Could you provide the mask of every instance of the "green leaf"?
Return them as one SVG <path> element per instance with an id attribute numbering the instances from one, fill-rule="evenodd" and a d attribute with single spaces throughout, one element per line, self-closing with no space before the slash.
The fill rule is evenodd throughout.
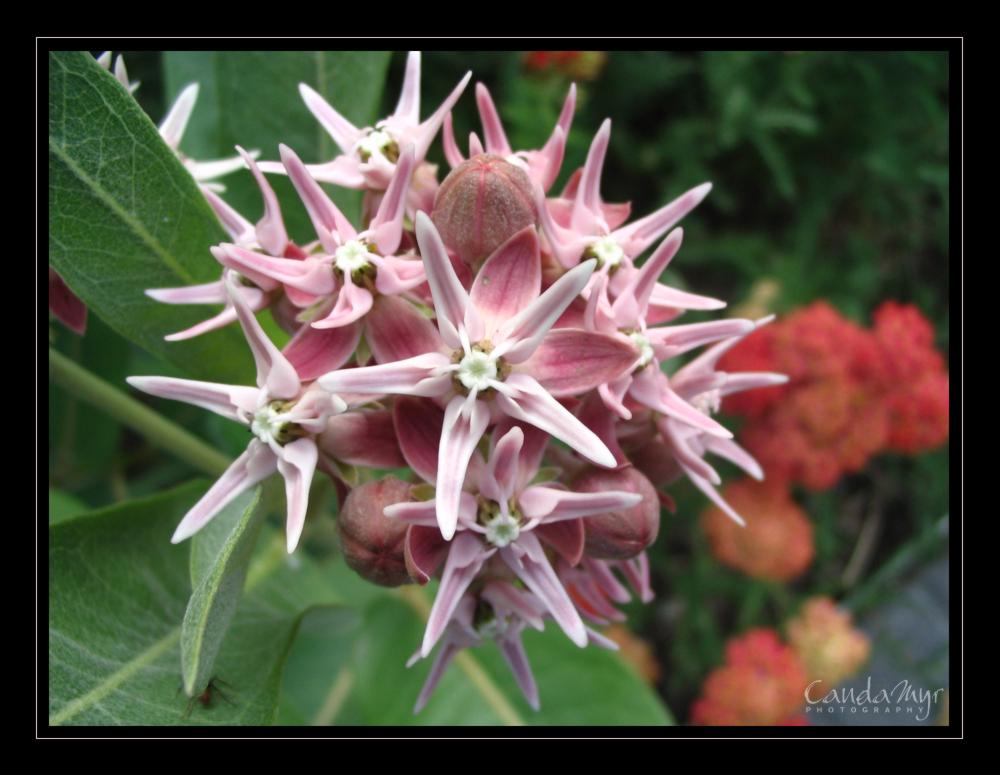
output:
<path id="1" fill-rule="evenodd" d="M 205 528 L 192 538 L 190 562 L 193 591 L 186 610 L 181 631 L 181 661 L 185 692 L 192 697 L 202 692 L 213 676 L 214 663 L 240 599 L 254 546 L 260 529 L 263 514 L 261 488 L 257 487 L 232 503 Z"/>
<path id="2" fill-rule="evenodd" d="M 190 175 L 160 138 L 154 125 L 125 90 L 85 52 L 51 52 L 49 60 L 49 261 L 87 305 L 119 333 L 194 376 L 232 383 L 246 382 L 253 371 L 244 341 L 235 327 L 184 342 L 166 343 L 162 336 L 192 325 L 212 313 L 203 307 L 163 305 L 145 296 L 144 289 L 186 285 L 218 279 L 221 270 L 207 249 L 226 237 Z"/>
<path id="3" fill-rule="evenodd" d="M 583 650 L 577 647 L 550 621 L 544 633 L 525 631 L 524 644 L 539 687 L 542 708 L 537 714 L 527 705 L 498 649 L 491 642 L 468 652 L 483 667 L 522 722 L 532 725 L 666 725 L 674 722 L 652 690 L 614 653 L 591 646 Z M 500 709 L 488 702 L 459 664 L 452 663 L 425 709 L 416 717 L 411 711 L 437 652 L 408 670 L 404 663 L 420 645 L 425 624 L 412 608 L 396 599 L 382 599 L 369 606 L 361 631 L 355 643 L 354 697 L 365 723 L 446 725 L 497 724 L 510 721 Z"/>
<path id="4" fill-rule="evenodd" d="M 48 494 L 48 520 L 50 525 L 65 521 L 89 511 L 89 507 L 84 503 L 72 495 L 49 487 Z"/>
<path id="5" fill-rule="evenodd" d="M 214 695 L 209 706 L 189 701 L 180 691 L 180 625 L 190 593 L 190 542 L 173 546 L 169 540 L 180 518 L 206 490 L 205 482 L 195 482 L 156 496 L 84 515 L 49 528 L 49 724 L 110 725 L 151 724 L 267 724 L 274 720 L 283 666 L 299 626 L 319 607 L 340 602 L 311 563 L 286 555 L 283 537 L 274 532 L 262 544 L 249 568 L 244 596 L 216 661 L 215 677 L 228 701 Z"/>
<path id="6" fill-rule="evenodd" d="M 370 125 L 375 122 L 391 52 L 321 51 L 276 52 L 228 51 L 224 52 L 166 52 L 164 58 L 167 92 L 172 100 L 188 83 L 199 82 L 199 100 L 182 142 L 182 150 L 196 158 L 215 158 L 232 155 L 236 144 L 261 151 L 261 159 L 277 160 L 279 142 L 288 145 L 307 163 L 327 162 L 341 152 L 307 109 L 298 92 L 298 83 L 305 83 L 323 95 L 344 116 L 357 126 Z M 316 239 L 307 216 L 288 180 L 279 175 L 268 176 L 283 204 L 282 213 L 292 237 L 301 242 Z M 223 179 L 226 200 L 251 221 L 257 221 L 263 209 L 258 188 L 248 173 L 238 173 Z M 330 194 L 350 219 L 360 215 L 360 192 L 331 188 Z"/>

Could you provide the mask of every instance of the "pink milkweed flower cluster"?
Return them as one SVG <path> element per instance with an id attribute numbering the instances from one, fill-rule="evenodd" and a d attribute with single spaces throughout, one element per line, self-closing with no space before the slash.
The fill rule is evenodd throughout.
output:
<path id="1" fill-rule="evenodd" d="M 147 291 L 162 303 L 223 304 L 215 316 L 167 339 L 184 339 L 238 321 L 257 365 L 257 386 L 246 387 L 154 377 L 130 377 L 130 384 L 145 392 L 202 406 L 248 426 L 252 437 L 247 450 L 184 518 L 173 540 L 190 537 L 240 493 L 276 471 L 286 480 L 288 551 L 295 549 L 305 527 L 310 479 L 318 469 L 335 480 L 341 493 L 354 488 L 343 506 L 341 537 L 350 567 L 375 584 L 440 582 L 426 630 L 411 665 L 439 650 L 416 708 L 423 708 L 456 651 L 492 640 L 498 645 L 531 707 L 540 701 L 521 634 L 551 621 L 577 646 L 617 647 L 594 628 L 624 618 L 617 605 L 654 596 L 647 548 L 656 538 L 664 493 L 654 488 L 684 474 L 718 503 L 719 474 L 702 458 L 710 451 L 761 477 L 760 468 L 712 416 L 724 394 L 782 381 L 780 374 L 726 374 L 716 365 L 724 350 L 766 321 L 726 320 L 686 325 L 672 324 L 685 310 L 719 310 L 724 302 L 671 288 L 658 280 L 681 246 L 682 231 L 673 227 L 709 193 L 705 182 L 649 215 L 629 223 L 630 206 L 603 202 L 599 184 L 610 135 L 610 120 L 601 125 L 586 160 L 558 196 L 547 196 L 559 175 L 577 96 L 571 86 L 555 128 L 539 149 L 512 150 L 486 86 L 474 89 L 486 143 L 471 135 L 467 160 L 458 149 L 449 112 L 462 94 L 471 74 L 422 122 L 418 52 L 408 57 L 402 94 L 393 114 L 369 128 L 354 127 L 306 83 L 299 87 L 305 103 L 342 150 L 335 159 L 307 164 L 288 146 L 278 148 L 279 162 L 261 162 L 237 148 L 261 191 L 264 213 L 256 225 L 229 206 L 215 190 L 204 193 L 231 239 L 211 249 L 222 279 L 202 286 Z M 316 240 L 299 246 L 290 240 L 268 174 L 287 174 L 312 222 Z M 364 190 L 363 219 L 352 223 L 323 190 L 323 183 Z M 445 155 L 463 184 L 440 183 L 425 156 L 443 125 Z M 266 308 L 291 338 L 281 350 L 266 337 L 254 315 Z M 377 469 L 410 467 L 410 482 L 386 478 L 376 487 Z M 678 370 L 673 359 L 707 344 L 713 347 Z M 664 238 L 644 263 L 641 254 Z"/>

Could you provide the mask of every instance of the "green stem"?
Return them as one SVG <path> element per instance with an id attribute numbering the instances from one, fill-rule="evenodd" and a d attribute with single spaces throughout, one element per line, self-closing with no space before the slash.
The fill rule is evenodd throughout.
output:
<path id="1" fill-rule="evenodd" d="M 231 463 L 227 457 L 210 447 L 203 441 L 85 369 L 60 353 L 50 348 L 49 353 L 49 374 L 51 379 L 65 389 L 71 397 L 81 400 L 104 412 L 142 436 L 155 446 L 172 453 L 192 466 L 208 474 L 215 476 L 223 472 Z"/>

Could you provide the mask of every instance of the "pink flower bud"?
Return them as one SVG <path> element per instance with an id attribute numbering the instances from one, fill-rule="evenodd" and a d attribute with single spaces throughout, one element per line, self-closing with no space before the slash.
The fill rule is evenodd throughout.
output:
<path id="1" fill-rule="evenodd" d="M 572 489 L 579 492 L 623 491 L 642 495 L 642 502 L 630 508 L 585 518 L 585 552 L 587 556 L 602 559 L 623 560 L 635 557 L 654 542 L 658 534 L 660 517 L 660 503 L 655 489 L 649 480 L 638 470 L 630 466 L 616 470 L 589 468 L 576 481 Z"/>
<path id="2" fill-rule="evenodd" d="M 353 489 L 346 499 L 337 521 L 339 538 L 346 562 L 356 572 L 368 581 L 383 586 L 394 587 L 411 581 L 405 565 L 404 546 L 407 524 L 384 516 L 383 511 L 389 505 L 410 500 L 410 484 L 390 476 L 379 481 L 367 483 Z"/>
<path id="3" fill-rule="evenodd" d="M 454 168 L 442 183 L 435 198 L 432 219 L 447 247 L 467 263 L 477 266 L 513 235 L 536 222 L 537 214 L 530 179 L 524 170 L 500 156 L 491 154 L 478 154 Z"/>

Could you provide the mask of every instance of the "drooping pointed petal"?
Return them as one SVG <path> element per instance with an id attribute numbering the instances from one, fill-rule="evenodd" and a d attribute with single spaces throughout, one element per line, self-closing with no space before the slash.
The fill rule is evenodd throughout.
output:
<path id="1" fill-rule="evenodd" d="M 314 180 L 321 183 L 327 183 L 351 189 L 363 189 L 367 186 L 365 178 L 360 169 L 360 161 L 356 156 L 340 155 L 329 162 L 321 164 L 311 164 L 305 165 L 305 169 Z M 263 173 L 287 175 L 287 170 L 281 162 L 261 162 L 259 166 Z"/>
<path id="2" fill-rule="evenodd" d="M 599 438 L 557 401 L 528 374 L 512 374 L 504 383 L 517 392 L 511 397 L 498 392 L 495 400 L 500 409 L 513 418 L 529 423 L 559 439 L 588 459 L 603 467 L 615 467 L 615 458 Z"/>
<path id="3" fill-rule="evenodd" d="M 516 681 L 530 707 L 537 712 L 540 708 L 540 703 L 537 686 L 519 633 L 498 639 L 497 643 L 505 659 L 510 667 Z"/>
<path id="4" fill-rule="evenodd" d="M 481 598 L 491 604 L 496 611 L 502 615 L 513 614 L 533 628 L 539 631 L 544 631 L 544 622 L 543 617 L 547 609 L 530 593 L 520 589 L 505 581 L 489 581 L 484 586 L 480 594 Z"/>
<path id="5" fill-rule="evenodd" d="M 372 395 L 393 394 L 434 396 L 444 394 L 451 386 L 451 373 L 438 374 L 439 370 L 450 362 L 446 355 L 438 353 L 428 353 L 417 357 L 380 365 L 335 371 L 320 377 L 317 382 L 323 389 L 333 393 Z"/>
<path id="6" fill-rule="evenodd" d="M 469 154 L 470 158 L 485 153 L 484 147 L 478 136 L 475 132 L 470 132 L 469 139 Z"/>
<path id="7" fill-rule="evenodd" d="M 567 136 L 571 128 L 576 105 L 577 91 L 575 83 L 571 83 L 569 88 L 557 122 L 557 126 L 562 129 Z"/>
<path id="8" fill-rule="evenodd" d="M 289 240 L 287 232 L 285 228 L 277 196 L 252 157 L 241 146 L 236 146 L 238 152 L 256 180 L 264 202 L 265 212 L 263 216 L 256 224 L 255 231 L 257 241 L 264 250 L 273 256 L 283 256 Z"/>
<path id="9" fill-rule="evenodd" d="M 514 426 L 507 431 L 495 444 L 491 452 L 489 461 L 479 483 L 479 491 L 488 498 L 496 502 L 508 502 L 513 496 L 517 480 L 519 458 L 525 435 L 519 426 Z"/>
<path id="10" fill-rule="evenodd" d="M 201 335 L 208 332 L 222 328 L 236 322 L 237 318 L 235 309 L 231 306 L 226 306 L 221 312 L 184 330 L 165 335 L 164 340 L 169 342 L 184 341 Z"/>
<path id="11" fill-rule="evenodd" d="M 745 519 L 729 505 L 721 496 L 710 482 L 690 469 L 684 467 L 685 473 L 692 483 L 700 490 L 719 508 L 731 518 L 735 522 L 742 527 L 746 526 Z"/>
<path id="12" fill-rule="evenodd" d="M 714 310 L 721 309 L 727 306 L 726 302 L 714 298 L 691 293 L 676 289 L 661 283 L 655 283 L 649 301 L 650 310 L 674 309 L 687 310 Z"/>
<path id="13" fill-rule="evenodd" d="M 442 138 L 445 158 L 448 163 L 453 169 L 465 161 L 465 159 L 458 146 L 454 133 L 453 120 L 450 111 L 444 118 L 442 134 Z"/>
<path id="14" fill-rule="evenodd" d="M 589 239 L 581 237 L 574 231 L 559 224 L 553 215 L 553 211 L 546 200 L 541 186 L 537 186 L 535 190 L 535 201 L 539 219 L 539 224 L 546 238 L 549 249 L 559 264 L 566 269 L 576 266 Z"/>
<path id="15" fill-rule="evenodd" d="M 734 441 L 727 439 L 720 439 L 713 437 L 705 437 L 702 441 L 707 450 L 735 464 L 756 480 L 760 481 L 764 479 L 764 471 L 756 459 Z"/>
<path id="16" fill-rule="evenodd" d="M 494 251 L 482 266 L 471 288 L 470 298 L 482 318 L 485 338 L 490 339 L 501 325 L 525 309 L 540 295 L 541 283 L 541 262 L 537 233 L 532 225 L 516 233 Z"/>
<path id="17" fill-rule="evenodd" d="M 203 497 L 189 510 L 176 529 L 171 539 L 171 543 L 179 543 L 202 529 L 215 515 L 240 494 L 264 479 L 276 470 L 278 460 L 268 447 L 257 439 L 253 439 L 245 452 L 235 460 Z"/>
<path id="18" fill-rule="evenodd" d="M 461 650 L 460 646 L 454 642 L 448 641 L 443 644 L 441 649 L 432 664 L 431 670 L 421 690 L 413 709 L 413 714 L 419 714 L 424 708 L 428 702 L 445 672 L 457 653 Z"/>
<path id="19" fill-rule="evenodd" d="M 238 411 L 251 412 L 256 408 L 259 391 L 251 387 L 238 386 L 176 378 L 135 376 L 126 378 L 127 382 L 137 389 L 154 396 L 179 401 L 204 408 L 235 421 L 244 422 Z"/>
<path id="20" fill-rule="evenodd" d="M 425 585 L 435 573 L 447 554 L 450 544 L 443 539 L 434 516 L 434 526 L 411 525 L 407 530 L 404 546 L 404 558 L 408 573 L 419 585 Z"/>
<path id="21" fill-rule="evenodd" d="M 444 631 L 458 606 L 462 596 L 485 562 L 495 553 L 496 549 L 488 549 L 474 533 L 462 532 L 452 542 L 436 598 L 429 616 L 420 653 L 425 657 L 429 654 Z"/>
<path id="22" fill-rule="evenodd" d="M 325 296 L 333 293 L 336 289 L 336 283 L 329 261 L 321 258 L 311 257 L 303 260 L 274 257 L 234 245 L 224 243 L 211 249 L 212 253 L 224 265 L 255 280 L 261 276 L 268 278 L 274 284 L 280 283 L 295 288 L 313 296 Z"/>
<path id="23" fill-rule="evenodd" d="M 570 270 L 549 287 L 546 291 L 515 317 L 501 326 L 497 334 L 497 342 L 511 341 L 516 343 L 504 352 L 506 359 L 512 363 L 519 363 L 529 358 L 551 327 L 569 305 L 581 292 L 596 267 L 596 259 L 590 259 Z"/>
<path id="24" fill-rule="evenodd" d="M 319 329 L 326 329 L 339 327 L 351 324 L 361 319 L 371 309 L 374 299 L 371 292 L 365 288 L 355 285 L 350 275 L 346 274 L 344 278 L 344 282 L 339 291 L 336 303 L 327 316 L 313 322 L 312 327 Z"/>
<path id="25" fill-rule="evenodd" d="M 382 295 L 398 295 L 413 289 L 426 282 L 426 277 L 423 262 L 417 258 L 409 258 L 393 256 L 379 256 L 371 259 L 377 268 L 377 274 L 375 282 L 376 288 Z"/>
<path id="26" fill-rule="evenodd" d="M 652 365 L 650 365 L 634 374 L 629 393 L 636 401 L 656 411 L 673 417 L 704 432 L 724 438 L 732 438 L 732 434 L 727 429 L 680 398 L 671 388 L 666 376 Z"/>
<path id="27" fill-rule="evenodd" d="M 74 332 L 80 335 L 85 334 L 87 319 L 87 307 L 69 288 L 58 273 L 50 267 L 48 278 L 48 298 L 49 308 L 53 315 Z"/>
<path id="28" fill-rule="evenodd" d="M 420 313 L 415 306 L 402 298 L 390 296 L 379 296 L 375 300 L 371 309 L 365 319 L 366 339 L 375 358 L 381 364 L 402 360 L 433 352 L 443 352 L 444 345 L 431 320 Z"/>
<path id="29" fill-rule="evenodd" d="M 209 283 L 175 288 L 149 289 L 145 290 L 146 295 L 162 303 L 175 304 L 219 304 L 227 302 L 227 298 L 223 282 L 220 280 Z"/>
<path id="30" fill-rule="evenodd" d="M 415 158 L 418 162 L 423 161 L 445 117 L 452 109 L 464 90 L 472 75 L 470 70 L 434 113 L 420 125 L 414 139 L 414 152 Z"/>
<path id="31" fill-rule="evenodd" d="M 385 469 L 402 468 L 407 464 L 400 452 L 391 412 L 387 410 L 347 411 L 328 419 L 325 430 L 317 437 L 317 444 L 323 453 L 339 461 L 350 465 Z"/>
<path id="32" fill-rule="evenodd" d="M 745 319 L 728 319 L 701 323 L 646 329 L 645 335 L 653 347 L 657 357 L 661 361 L 675 357 L 697 347 L 731 337 L 746 334 L 753 330 L 754 326 L 753 322 Z"/>
<path id="33" fill-rule="evenodd" d="M 619 651 L 620 647 L 616 642 L 605 636 L 588 626 L 587 628 L 588 640 L 588 645 L 593 645 L 600 648 L 612 651 Z"/>
<path id="34" fill-rule="evenodd" d="M 489 153 L 506 157 L 513 153 L 506 136 L 496 107 L 486 86 L 477 82 L 475 90 L 476 102 L 483 128 L 486 150 Z"/>
<path id="35" fill-rule="evenodd" d="M 530 519 L 538 519 L 545 523 L 574 519 L 631 508 L 641 502 L 642 498 L 640 494 L 621 491 L 612 491 L 588 493 L 575 492 L 541 485 L 537 485 L 528 488 L 520 494 L 519 501 L 523 514 Z"/>
<path id="36" fill-rule="evenodd" d="M 403 84 L 400 96 L 394 111 L 393 116 L 408 125 L 413 126 L 419 124 L 420 102 L 420 87 L 421 53 L 417 51 L 410 51 L 407 57 Z"/>
<path id="37" fill-rule="evenodd" d="M 158 129 L 160 135 L 166 143 L 175 152 L 178 148 L 197 100 L 199 89 L 199 83 L 192 83 L 185 87 L 177 97 Z"/>
<path id="38" fill-rule="evenodd" d="M 307 107 L 328 133 L 344 154 L 350 154 L 355 144 L 361 138 L 362 132 L 333 108 L 321 95 L 304 83 L 299 83 L 299 91 Z"/>
<path id="39" fill-rule="evenodd" d="M 287 505 L 286 540 L 288 554 L 292 553 L 296 547 L 303 529 L 307 510 L 309 489 L 317 461 L 318 454 L 315 442 L 309 438 L 302 438 L 282 446 L 282 456 L 277 460 L 278 469 L 285 480 Z"/>
<path id="40" fill-rule="evenodd" d="M 195 180 L 201 182 L 213 180 L 240 170 L 244 168 L 243 159 L 238 155 L 222 159 L 207 161 L 197 161 L 189 159 L 185 161 L 184 165 Z M 250 155 L 259 155 L 259 150 L 251 150 Z M 225 186 L 218 185 L 216 190 L 225 191 Z"/>
<path id="41" fill-rule="evenodd" d="M 539 541 L 531 532 L 520 534 L 517 541 L 501 550 L 501 556 L 508 565 L 525 584 L 546 606 L 556 622 L 573 642 L 580 647 L 585 647 L 587 640 L 586 632 L 582 621 L 567 593 L 555 573 Z"/>
<path id="42" fill-rule="evenodd" d="M 362 327 L 360 323 L 353 323 L 342 327 L 327 329 L 321 329 L 303 325 L 282 351 L 303 381 L 311 381 L 326 373 L 340 368 L 352 355 L 360 339 Z"/>
<path id="43" fill-rule="evenodd" d="M 606 595 L 587 571 L 570 571 L 561 570 L 560 577 L 568 594 L 578 609 L 586 618 L 599 624 L 605 625 L 612 621 L 623 621 L 627 618 L 611 604 Z M 625 602 L 630 598 L 627 592 L 622 588 L 625 593 Z M 586 565 L 588 558 L 583 558 L 582 562 Z M 565 567 L 560 563 L 561 568 Z"/>
<path id="44" fill-rule="evenodd" d="M 533 179 L 537 181 L 545 192 L 549 190 L 557 178 L 565 155 L 566 135 L 562 128 L 557 126 L 549 140 L 540 151 L 528 154 L 529 171 Z"/>
<path id="45" fill-rule="evenodd" d="M 231 237 L 234 242 L 242 246 L 248 246 L 255 241 L 255 231 L 254 226 L 214 192 L 203 188 L 202 192 L 224 228 Z"/>
<path id="46" fill-rule="evenodd" d="M 575 329 L 556 329 L 548 332 L 539 346 L 528 360 L 518 366 L 517 370 L 531 375 L 554 397 L 578 395 L 623 376 L 637 361 L 640 354 L 633 344 L 621 337 Z"/>
<path id="47" fill-rule="evenodd" d="M 470 459 L 489 422 L 490 412 L 484 403 L 471 397 L 455 396 L 449 403 L 445 411 L 438 456 L 436 492 L 438 523 L 445 540 L 451 540 L 457 528 L 459 511 L 459 503 Z"/>
<path id="48" fill-rule="evenodd" d="M 399 246 L 403 231 L 403 220 L 407 196 L 414 167 L 413 146 L 408 146 L 402 150 L 390 184 L 369 227 L 369 232 L 380 254 L 386 256 L 394 254 Z"/>
<path id="49" fill-rule="evenodd" d="M 628 603 L 631 598 L 627 590 L 618 580 L 613 573 L 610 566 L 606 561 L 589 558 L 584 558 L 583 563 L 584 567 L 603 593 L 612 600 L 620 604 Z"/>
<path id="50" fill-rule="evenodd" d="M 266 390 L 270 397 L 292 399 L 298 394 L 301 384 L 295 369 L 268 338 L 248 306 L 234 279 L 230 273 L 226 280 L 227 293 L 236 311 L 240 324 L 254 357 L 257 368 L 257 383 L 260 388 Z"/>
<path id="51" fill-rule="evenodd" d="M 764 372 L 744 372 L 735 374 L 727 374 L 724 384 L 720 387 L 720 395 L 724 396 L 747 390 L 784 385 L 789 382 L 789 377 L 783 374 Z"/>
<path id="52" fill-rule="evenodd" d="M 337 234 L 340 243 L 355 239 L 358 233 L 309 173 L 299 157 L 288 146 L 281 144 L 279 148 L 280 157 L 294 186 L 308 213 L 318 236 L 325 250 L 331 253 L 339 247 L 338 241 L 332 237 Z"/>
<path id="53" fill-rule="evenodd" d="M 415 224 L 416 236 L 428 281 L 435 304 L 439 329 L 446 344 L 456 350 L 462 346 L 458 331 L 461 326 L 465 326 L 471 341 L 479 341 L 483 335 L 483 323 L 468 294 L 456 275 L 444 245 L 432 221 L 426 213 L 417 212 Z"/>
<path id="54" fill-rule="evenodd" d="M 536 474 L 542 461 L 550 435 L 530 424 L 520 423 L 510 416 L 504 415 L 497 420 L 493 432 L 493 438 L 500 439 L 514 427 L 520 428 L 523 440 L 518 457 L 516 479 L 514 487 L 514 491 L 520 491 L 529 484 Z"/>
<path id="55" fill-rule="evenodd" d="M 602 219 L 600 187 L 602 169 L 610 138 L 611 124 L 610 119 L 605 119 L 590 146 L 574 203 L 570 223 L 571 228 L 580 233 L 598 236 Z"/>
<path id="56" fill-rule="evenodd" d="M 583 519 L 568 519 L 549 523 L 544 523 L 536 527 L 533 532 L 571 565 L 577 565 L 582 558 L 585 548 L 585 529 Z"/>
<path id="57" fill-rule="evenodd" d="M 705 183 L 686 192 L 679 197 L 653 213 L 628 225 L 615 230 L 611 235 L 629 256 L 638 256 L 661 235 L 677 223 L 692 210 L 708 195 L 712 187 L 712 183 Z"/>
<path id="58" fill-rule="evenodd" d="M 407 463 L 419 476 L 432 485 L 436 482 L 437 474 L 438 452 L 444 420 L 444 412 L 431 400 L 408 397 L 400 397 L 395 400 L 393 408 L 393 420 L 401 451 Z"/>
<path id="59" fill-rule="evenodd" d="M 412 525 L 437 528 L 437 524 L 435 500 L 426 501 L 413 501 L 391 504 L 384 509 L 385 516 Z M 437 529 L 438 537 L 441 532 Z"/>
<path id="60" fill-rule="evenodd" d="M 615 301 L 612 307 L 612 314 L 620 327 L 634 326 L 640 318 L 645 317 L 650 297 L 659 278 L 679 249 L 683 239 L 683 230 L 679 228 L 672 231 L 637 272 L 627 288 Z"/>

